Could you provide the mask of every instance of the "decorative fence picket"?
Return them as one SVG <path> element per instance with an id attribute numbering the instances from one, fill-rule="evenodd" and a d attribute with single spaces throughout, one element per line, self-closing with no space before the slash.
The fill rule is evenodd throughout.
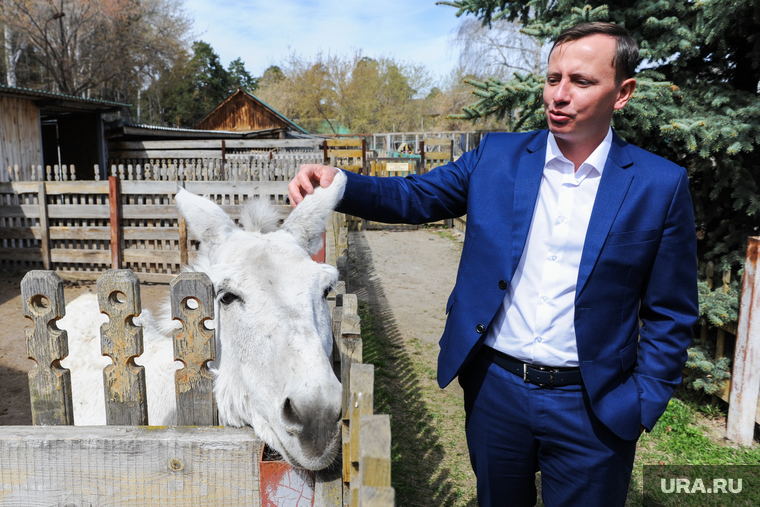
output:
<path id="1" fill-rule="evenodd" d="M 175 336 L 175 353 L 186 365 L 176 372 L 177 411 L 182 427 L 162 428 L 138 426 L 147 410 L 146 392 L 133 358 L 142 353 L 140 330 L 130 319 L 141 311 L 138 278 L 128 270 L 109 270 L 98 283 L 99 302 L 111 319 L 101 328 L 103 352 L 113 357 L 115 364 L 106 368 L 104 378 L 109 419 L 107 427 L 73 427 L 69 373 L 58 364 L 68 353 L 66 332 L 57 330 L 54 323 L 64 314 L 62 279 L 50 271 L 29 272 L 21 284 L 25 311 L 36 325 L 27 335 L 30 355 L 38 364 L 30 374 L 34 424 L 50 424 L 44 427 L 4 427 L 0 437 L 0 505 L 179 505 L 287 505 L 268 497 L 259 476 L 266 462 L 260 461 L 263 445 L 251 430 L 203 426 L 216 423 L 215 410 L 204 365 L 214 358 L 214 332 L 203 327 L 203 321 L 214 316 L 209 277 L 196 273 L 182 273 L 171 285 L 172 315 L 184 323 Z M 390 417 L 372 415 L 373 366 L 361 364 L 361 341 L 356 295 L 345 293 L 345 273 L 331 297 L 336 363 L 344 388 L 343 422 L 344 462 L 350 464 L 346 475 L 331 470 L 314 473 L 312 505 L 319 507 L 344 505 L 392 507 L 395 495 L 390 485 Z M 327 256 L 332 259 L 346 258 L 344 217 L 336 216 L 328 225 Z"/>

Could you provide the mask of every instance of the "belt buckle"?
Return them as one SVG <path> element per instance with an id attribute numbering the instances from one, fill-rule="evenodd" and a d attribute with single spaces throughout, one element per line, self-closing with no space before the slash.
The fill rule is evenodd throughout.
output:
<path id="1" fill-rule="evenodd" d="M 553 388 L 554 375 L 555 369 L 549 367 L 539 366 L 529 366 L 535 370 L 549 372 L 550 376 L 550 381 L 547 387 Z M 527 363 L 523 363 L 523 381 L 526 383 L 533 383 L 529 380 L 528 375 L 528 369 L 529 365 Z M 534 384 L 540 387 L 546 387 L 546 384 L 536 383 Z"/>

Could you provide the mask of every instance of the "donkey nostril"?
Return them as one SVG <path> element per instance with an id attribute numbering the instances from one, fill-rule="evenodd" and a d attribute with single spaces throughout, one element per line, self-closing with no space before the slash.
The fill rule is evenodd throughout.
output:
<path id="1" fill-rule="evenodd" d="M 301 427 L 303 423 L 302 422 L 300 415 L 293 404 L 290 398 L 286 398 L 283 404 L 282 411 L 282 417 L 284 424 L 288 426 Z"/>

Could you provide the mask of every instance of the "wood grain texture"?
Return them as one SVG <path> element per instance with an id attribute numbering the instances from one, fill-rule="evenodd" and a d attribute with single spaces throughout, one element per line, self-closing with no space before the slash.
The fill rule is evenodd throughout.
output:
<path id="1" fill-rule="evenodd" d="M 182 322 L 182 327 L 173 332 L 175 359 L 181 361 L 185 367 L 175 372 L 175 386 L 176 392 L 178 425 L 198 425 L 202 426 L 217 425 L 217 412 L 213 392 L 213 377 L 208 367 L 208 362 L 215 360 L 216 348 L 215 331 L 207 328 L 203 324 L 214 319 L 214 303 L 213 286 L 207 274 L 200 272 L 183 272 L 171 282 L 171 300 L 172 318 Z M 192 300 L 194 308 L 189 304 Z"/>
<path id="2" fill-rule="evenodd" d="M 749 237 L 748 241 L 747 252 L 744 268 L 737 332 L 735 355 L 732 375 L 726 437 L 743 445 L 751 445 L 754 439 L 755 419 L 758 412 L 758 397 L 760 393 L 760 341 L 757 336 L 760 331 L 760 273 L 758 269 L 760 262 L 760 237 Z"/>
<path id="3" fill-rule="evenodd" d="M 31 271 L 25 275 L 21 283 L 22 300 L 24 315 L 34 322 L 34 326 L 26 332 L 27 355 L 37 363 L 35 368 L 28 373 L 32 410 L 33 425 L 74 425 L 70 372 L 60 366 L 60 360 L 68 356 L 68 342 L 66 330 L 58 330 L 55 322 L 65 315 L 65 305 L 62 280 L 55 273 L 48 271 Z"/>
<path id="4" fill-rule="evenodd" d="M 210 149 L 221 150 L 221 140 L 184 140 L 180 141 L 126 141 L 109 143 L 109 151 L 146 150 L 175 150 L 198 149 Z M 233 149 L 254 148 L 258 149 L 277 148 L 312 148 L 321 146 L 321 139 L 252 139 L 250 140 L 226 140 L 226 149 Z"/>
<path id="5" fill-rule="evenodd" d="M 390 487 L 391 483 L 391 440 L 390 415 L 383 414 L 362 416 L 360 423 L 359 448 L 359 479 L 361 486 L 382 487 Z"/>
<path id="6" fill-rule="evenodd" d="M 350 383 L 351 401 L 349 409 L 350 428 L 351 436 L 350 434 L 352 450 L 349 457 L 352 462 L 358 462 L 359 456 L 358 448 L 359 440 L 359 425 L 357 424 L 361 419 L 364 416 L 373 414 L 374 400 L 374 366 L 370 364 L 355 363 L 351 365 L 351 376 Z"/>
<path id="7" fill-rule="evenodd" d="M 101 311 L 109 316 L 109 321 L 101 326 L 101 352 L 113 359 L 113 364 L 106 366 L 103 371 L 106 401 L 106 419 L 108 425 L 148 425 L 148 416 L 144 367 L 136 364 L 133 359 L 143 353 L 143 341 L 142 328 L 134 324 L 132 319 L 141 313 L 141 306 L 138 277 L 131 270 L 116 270 L 110 269 L 97 281 L 98 299 Z"/>
<path id="8" fill-rule="evenodd" d="M 262 443 L 249 428 L 177 427 L 172 428 L 111 426 L 55 428 L 4 427 L 0 441 L 0 504 L 19 507 L 35 507 L 46 505 L 87 507 L 146 506 L 260 506 L 258 458 Z"/>
<path id="9" fill-rule="evenodd" d="M 34 165 L 42 164 L 42 146 L 39 111 L 35 101 L 21 98 L 5 97 L 0 97 L 0 147 L 0 180 L 9 181 L 8 166 L 18 165 L 26 169 Z"/>
<path id="10" fill-rule="evenodd" d="M 361 488 L 358 503 L 359 507 L 394 507 L 395 503 L 395 490 L 391 487 L 376 487 L 366 486 Z"/>

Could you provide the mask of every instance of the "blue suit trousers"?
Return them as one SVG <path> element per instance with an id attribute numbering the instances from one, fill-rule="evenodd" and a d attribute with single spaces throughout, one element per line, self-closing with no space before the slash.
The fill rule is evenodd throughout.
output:
<path id="1" fill-rule="evenodd" d="M 524 382 L 521 378 L 493 363 L 480 352 L 459 377 L 465 396 L 466 432 L 471 462 L 477 478 L 478 502 L 480 506 L 534 506 L 536 501 L 535 472 L 541 471 L 542 498 L 547 507 L 592 506 L 624 506 L 635 454 L 636 440 L 624 440 L 617 436 L 594 416 L 585 388 L 581 385 L 545 388 Z"/>

